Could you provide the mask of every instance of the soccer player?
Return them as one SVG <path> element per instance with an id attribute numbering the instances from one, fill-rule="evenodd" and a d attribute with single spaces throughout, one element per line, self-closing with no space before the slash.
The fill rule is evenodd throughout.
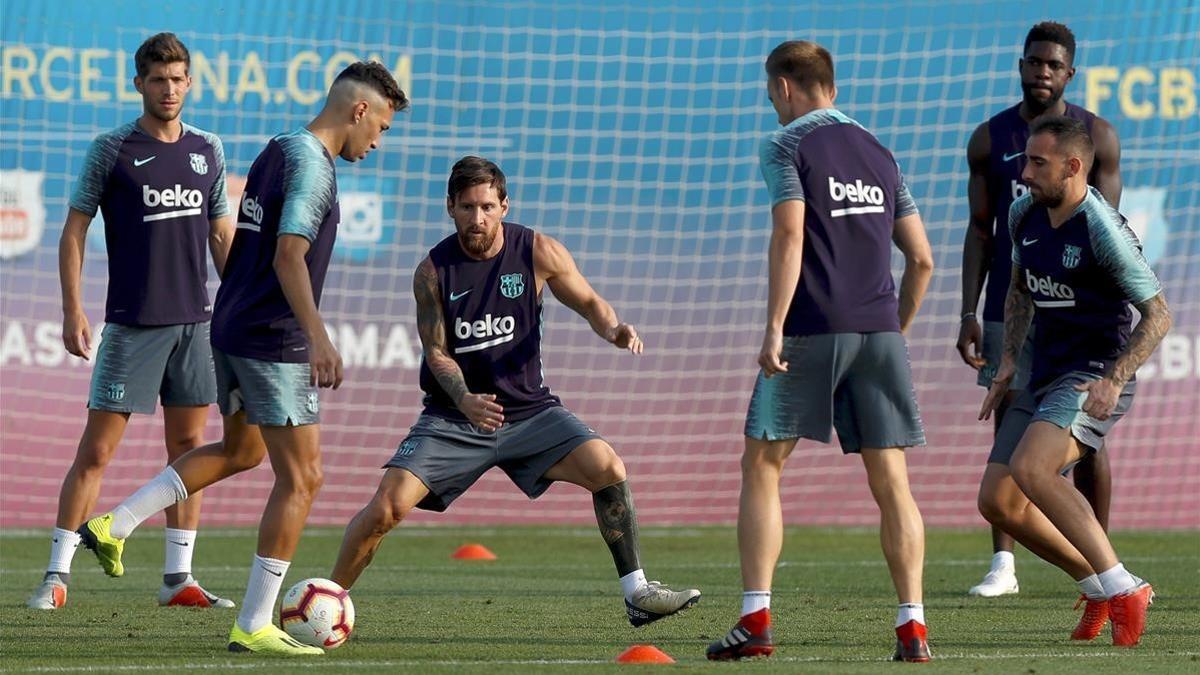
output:
<path id="1" fill-rule="evenodd" d="M 1136 369 L 1149 357 L 1170 327 L 1171 318 L 1160 284 L 1142 256 L 1139 242 L 1124 220 L 1087 181 L 1096 149 L 1084 122 L 1053 115 L 1034 122 L 1025 150 L 1026 165 L 1021 177 L 1030 192 L 1013 202 L 1008 218 L 1012 248 L 1011 281 L 1005 303 L 1005 326 L 1002 359 L 979 415 L 986 420 L 1008 393 L 1031 320 L 1036 321 L 1029 383 L 1012 404 L 996 436 L 979 499 L 982 514 L 1042 558 L 1060 567 L 1076 580 L 1089 605 L 1071 638 L 1092 640 L 1111 617 L 1113 645 L 1135 646 L 1144 630 L 1146 610 L 1154 595 L 1149 584 L 1125 571 L 1087 499 L 1058 475 L 1060 471 L 1101 448 L 1105 436 L 1133 402 Z M 1131 303 L 1140 311 L 1141 319 L 1131 335 Z"/>
<path id="2" fill-rule="evenodd" d="M 1044 116 L 1061 115 L 1084 121 L 1096 146 L 1095 162 L 1087 178 L 1111 204 L 1118 205 L 1122 187 L 1119 166 L 1120 145 L 1112 125 L 1088 111 L 1062 99 L 1064 89 L 1074 76 L 1075 37 L 1066 25 L 1043 21 L 1029 30 L 1019 64 L 1023 101 L 997 114 L 974 131 L 968 146 L 970 220 L 963 247 L 961 323 L 956 347 L 965 363 L 978 371 L 977 384 L 989 388 L 1000 360 L 1003 334 L 1003 314 L 1011 264 L 1011 245 L 1005 220 L 1012 202 L 1028 190 L 1020 178 L 1027 161 L 1024 154 L 1030 124 Z M 983 580 L 968 591 L 973 596 L 992 597 L 1019 592 L 1011 534 L 992 526 L 993 554 L 991 566 Z M 1107 528 L 1111 496 L 1111 476 L 1107 453 L 1102 449 L 1085 457 L 1074 469 L 1075 486 L 1086 495 L 1103 527 Z M 998 430 L 1013 396 L 1027 385 L 1032 345 L 1028 340 L 1019 357 L 1010 393 L 996 411 L 994 429 Z M 976 315 L 980 291 L 987 284 L 982 329 Z"/>
<path id="3" fill-rule="evenodd" d="M 414 279 L 418 327 L 424 350 L 421 377 L 425 408 L 387 465 L 374 497 L 349 523 L 331 578 L 349 590 L 372 559 L 385 534 L 398 525 L 414 507 L 442 512 L 490 468 L 499 466 L 530 499 L 538 497 L 555 481 L 567 481 L 590 491 L 601 534 L 610 549 L 625 598 L 628 621 L 639 627 L 694 605 L 701 598 L 698 590 L 673 591 L 646 577 L 641 566 L 637 520 L 623 462 L 607 442 L 567 410 L 543 383 L 541 356 L 543 290 L 548 288 L 561 302 L 585 318 L 598 335 L 618 348 L 640 355 L 644 345 L 633 325 L 620 322 L 614 310 L 582 276 L 568 250 L 555 239 L 504 219 L 509 209 L 505 175 L 494 162 L 468 155 L 454 164 L 447 187 L 447 210 L 457 230 L 434 247 L 417 268 Z"/>
<path id="4" fill-rule="evenodd" d="M 179 117 L 191 84 L 189 51 L 173 33 L 161 33 L 148 38 L 135 53 L 135 87 L 142 97 L 143 114 L 136 120 L 97 137 L 90 146 L 72 196 L 58 254 L 63 301 L 63 341 L 68 353 L 89 360 L 92 355 L 92 331 L 82 303 L 80 282 L 87 230 L 99 208 L 104 217 L 109 276 L 103 338 L 97 349 L 87 406 L 88 418 L 75 458 L 62 484 L 49 562 L 42 582 L 27 602 L 30 608 L 52 610 L 65 605 L 72 558 L 81 539 L 75 532 L 96 505 L 104 472 L 119 445 L 131 413 L 153 414 L 157 398 L 162 402 L 168 463 L 201 443 L 209 405 L 217 400 L 209 333 L 211 309 L 207 291 L 206 241 L 218 274 L 224 269 L 233 233 L 233 219 L 226 200 L 226 177 L 222 144 L 216 136 L 182 123 Z M 202 497 L 198 491 L 166 512 L 165 559 L 158 604 L 229 608 L 233 603 L 209 593 L 190 575 Z"/>
<path id="5" fill-rule="evenodd" d="M 317 309 L 339 222 L 334 157 L 356 162 L 375 149 L 397 111 L 407 108 L 408 99 L 382 64 L 361 62 L 349 65 L 332 83 L 322 112 L 304 128 L 272 138 L 250 169 L 224 279 L 216 298 L 212 337 L 225 440 L 189 451 L 109 513 L 91 520 L 80 530 L 109 576 L 121 576 L 124 539 L 147 517 L 210 484 L 258 465 L 268 454 L 276 479 L 260 521 L 259 539 L 242 608 L 229 637 L 228 650 L 286 654 L 323 654 L 323 650 L 298 643 L 272 624 L 273 606 L 322 478 L 319 443 L 319 387 L 338 387 L 342 380 L 342 361 L 326 332 Z"/>
<path id="6" fill-rule="evenodd" d="M 728 634 L 708 647 L 707 658 L 717 660 L 770 655 L 774 649 L 769 612 L 773 572 L 782 546 L 783 530 L 779 488 L 782 467 L 800 437 L 828 443 L 834 426 L 844 453 L 861 455 L 872 494 L 881 511 L 881 544 L 900 603 L 896 625 L 896 660 L 929 661 L 922 599 L 923 523 L 909 487 L 904 448 L 926 443 L 913 388 L 904 333 L 911 325 L 932 275 L 933 261 L 922 221 L 892 154 L 866 129 L 833 107 L 836 94 L 832 57 L 822 46 L 801 40 L 778 45 L 766 59 L 767 92 L 783 128 L 770 134 L 760 147 L 761 166 L 771 199 L 773 229 L 769 247 L 767 324 L 758 362 L 761 367 L 746 420 L 738 530 L 743 588 L 742 617 Z M 890 268 L 891 241 L 904 253 L 905 267 L 897 300 Z"/>

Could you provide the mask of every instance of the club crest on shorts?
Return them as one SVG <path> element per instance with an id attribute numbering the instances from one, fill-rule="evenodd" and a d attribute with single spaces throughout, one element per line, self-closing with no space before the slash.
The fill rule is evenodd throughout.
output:
<path id="1" fill-rule="evenodd" d="M 107 395 L 110 400 L 117 401 L 122 401 L 125 396 L 125 383 L 110 383 L 107 388 Z"/>
<path id="2" fill-rule="evenodd" d="M 206 175 L 208 171 L 208 167 L 206 159 L 203 154 L 195 153 L 189 153 L 190 159 L 190 164 L 193 171 L 199 175 Z"/>
<path id="3" fill-rule="evenodd" d="M 1071 269 L 1075 268 L 1079 265 L 1081 258 L 1081 248 L 1078 246 L 1070 245 L 1065 245 L 1062 260 L 1063 268 Z"/>
<path id="4" fill-rule="evenodd" d="M 525 286 L 522 273 L 502 274 L 500 280 L 500 290 L 502 295 L 507 298 L 514 299 L 520 296 L 525 291 Z"/>
<path id="5" fill-rule="evenodd" d="M 319 395 L 316 393 L 308 393 L 306 399 L 306 407 L 309 412 L 315 414 L 319 412 Z"/>
<path id="6" fill-rule="evenodd" d="M 408 438 L 401 443 L 397 451 L 397 455 L 404 456 L 411 456 L 414 452 L 418 445 L 416 440 Z"/>

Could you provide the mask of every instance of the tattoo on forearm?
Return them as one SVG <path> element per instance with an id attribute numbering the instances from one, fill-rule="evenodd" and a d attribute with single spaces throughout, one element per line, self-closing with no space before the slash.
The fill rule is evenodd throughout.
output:
<path id="1" fill-rule="evenodd" d="M 1005 318 L 1003 352 L 1013 363 L 1017 362 L 1033 316 L 1034 309 L 1031 297 L 1019 283 L 1018 269 L 1014 267 L 1012 280 L 1006 297 L 1004 314 Z"/>
<path id="2" fill-rule="evenodd" d="M 1172 318 L 1163 294 L 1159 293 L 1152 298 L 1138 305 L 1141 318 L 1131 335 L 1126 348 L 1114 364 L 1109 378 L 1122 385 L 1128 381 L 1152 354 L 1168 331 L 1172 323 Z"/>
<path id="3" fill-rule="evenodd" d="M 598 525 L 603 538 L 608 545 L 619 575 L 624 576 L 641 568 L 638 530 L 635 510 L 626 480 L 593 493 L 593 499 Z"/>
<path id="4" fill-rule="evenodd" d="M 450 398 L 456 403 L 469 391 L 461 369 L 449 354 L 446 339 L 444 314 L 440 305 L 440 295 L 436 270 L 431 262 L 427 259 L 418 267 L 414 278 L 413 287 L 417 305 L 417 325 L 427 365 L 437 381 Z"/>

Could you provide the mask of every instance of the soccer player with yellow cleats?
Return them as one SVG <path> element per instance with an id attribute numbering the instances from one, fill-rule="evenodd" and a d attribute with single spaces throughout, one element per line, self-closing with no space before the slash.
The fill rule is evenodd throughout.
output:
<path id="1" fill-rule="evenodd" d="M 253 652 L 263 654 L 292 656 L 315 655 L 321 655 L 325 652 L 320 648 L 301 644 L 281 629 L 270 623 L 251 633 L 245 631 L 235 622 L 231 631 L 228 644 L 228 650 L 232 652 Z"/>
<path id="2" fill-rule="evenodd" d="M 113 514 L 109 513 L 89 520 L 77 530 L 81 538 L 81 543 L 94 552 L 102 568 L 107 575 L 113 577 L 123 577 L 124 570 L 121 558 L 125 540 L 116 538 L 111 535 L 111 527 L 113 519 Z"/>

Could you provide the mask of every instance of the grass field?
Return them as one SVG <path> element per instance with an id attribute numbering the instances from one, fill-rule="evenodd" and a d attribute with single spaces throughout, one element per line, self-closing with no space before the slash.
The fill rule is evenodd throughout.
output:
<path id="1" fill-rule="evenodd" d="M 964 592 L 985 570 L 989 541 L 985 530 L 929 532 L 925 600 L 935 661 L 925 666 L 889 663 L 895 602 L 873 530 L 789 529 L 773 603 L 777 649 L 772 659 L 739 665 L 706 663 L 703 648 L 736 621 L 741 596 L 733 528 L 649 528 L 642 533 L 647 574 L 672 586 L 695 585 L 705 593 L 698 607 L 638 630 L 628 626 L 608 551 L 594 530 L 557 528 L 402 528 L 391 535 L 353 593 L 359 619 L 352 641 L 318 659 L 282 661 L 224 651 L 235 610 L 159 609 L 155 603 L 163 551 L 160 534 L 150 527 L 132 537 L 126 548 L 126 576 L 116 580 L 103 576 L 89 551 L 77 553 L 68 606 L 52 613 L 24 609 L 24 598 L 39 580 L 49 547 L 44 533 L 0 533 L 0 669 L 4 672 L 304 671 L 428 672 L 623 671 L 652 669 L 614 664 L 614 656 L 633 643 L 653 643 L 678 660 L 674 670 L 867 673 L 912 668 L 941 672 L 1059 673 L 1200 672 L 1200 546 L 1196 533 L 1121 533 L 1115 541 L 1130 568 L 1154 582 L 1158 595 L 1142 645 L 1133 651 L 1112 648 L 1107 630 L 1094 644 L 1073 644 L 1067 637 L 1075 622 L 1073 586 L 1065 576 L 1022 551 L 1017 554 L 1022 593 L 995 600 L 968 598 Z M 255 537 L 251 531 L 201 531 L 195 573 L 212 590 L 240 602 Z M 305 536 L 287 581 L 327 574 L 340 540 L 339 531 L 314 529 Z M 500 557 L 489 563 L 451 561 L 450 552 L 465 542 L 482 542 Z"/>

